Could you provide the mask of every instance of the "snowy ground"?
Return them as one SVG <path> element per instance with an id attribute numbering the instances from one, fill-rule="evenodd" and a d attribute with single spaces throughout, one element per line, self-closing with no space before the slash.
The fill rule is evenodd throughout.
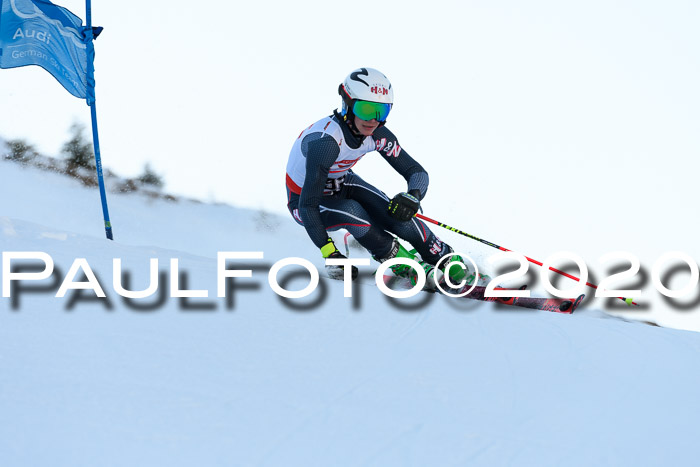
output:
<path id="1" fill-rule="evenodd" d="M 288 218 L 229 206 L 155 200 L 136 195 L 109 195 L 116 242 L 103 239 L 98 193 L 61 176 L 0 161 L 0 243 L 3 251 L 41 251 L 50 254 L 58 269 L 39 291 L 19 291 L 19 304 L 0 298 L 0 465 L 484 465 L 552 466 L 631 465 L 697 465 L 696 424 L 700 417 L 700 336 L 694 332 L 654 327 L 617 318 L 603 312 L 605 301 L 591 299 L 574 315 L 500 309 L 490 304 L 451 300 L 436 295 L 415 310 L 400 309 L 370 284 L 357 286 L 354 299 L 344 299 L 342 283 L 325 281 L 326 293 L 311 296 L 320 302 L 300 309 L 282 301 L 267 285 L 267 267 L 279 259 L 297 255 L 322 265 L 304 232 Z M 166 279 L 159 287 L 167 292 L 169 260 L 177 257 L 190 289 L 208 289 L 209 298 L 143 300 L 151 309 L 141 309 L 117 296 L 112 285 L 112 259 L 120 257 L 136 288 L 146 287 L 148 258 L 157 258 Z M 239 279 L 231 301 L 216 298 L 217 251 L 264 251 L 265 257 L 251 279 Z M 75 258 L 86 258 L 109 298 L 96 301 L 89 291 L 69 292 L 63 300 L 53 296 Z M 470 253 L 482 260 L 487 253 L 475 247 Z M 303 287 L 304 280 L 294 280 L 288 288 Z"/>

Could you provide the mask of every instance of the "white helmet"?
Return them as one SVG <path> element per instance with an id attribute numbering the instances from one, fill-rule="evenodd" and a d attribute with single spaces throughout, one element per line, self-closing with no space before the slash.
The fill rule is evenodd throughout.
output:
<path id="1" fill-rule="evenodd" d="M 357 112 L 358 107 L 354 106 L 359 101 L 376 103 L 384 105 L 371 107 L 372 116 L 368 113 L 364 115 L 357 115 L 362 119 L 370 119 L 375 118 L 382 123 L 384 123 L 393 104 L 393 90 L 390 82 L 384 74 L 373 68 L 361 68 L 355 70 L 348 75 L 339 87 L 338 91 L 342 98 L 343 104 L 341 114 L 347 119 Z"/>

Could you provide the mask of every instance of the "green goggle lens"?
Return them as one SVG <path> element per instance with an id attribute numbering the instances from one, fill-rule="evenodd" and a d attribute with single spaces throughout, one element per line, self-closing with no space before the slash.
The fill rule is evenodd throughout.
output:
<path id="1" fill-rule="evenodd" d="M 353 104 L 353 111 L 354 115 L 363 120 L 368 121 L 374 119 L 380 122 L 385 122 L 391 109 L 392 104 L 381 103 L 358 100 Z"/>

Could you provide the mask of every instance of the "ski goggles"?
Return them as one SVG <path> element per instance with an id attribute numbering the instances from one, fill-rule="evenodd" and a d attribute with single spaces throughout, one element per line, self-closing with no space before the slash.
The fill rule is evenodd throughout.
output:
<path id="1" fill-rule="evenodd" d="M 392 104 L 379 103 L 360 100 L 355 100 L 353 106 L 353 114 L 362 120 L 368 121 L 375 119 L 380 122 L 385 122 L 391 109 Z"/>

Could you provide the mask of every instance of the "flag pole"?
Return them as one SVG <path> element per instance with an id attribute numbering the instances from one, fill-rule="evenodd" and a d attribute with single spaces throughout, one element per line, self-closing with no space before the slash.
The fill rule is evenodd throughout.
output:
<path id="1" fill-rule="evenodd" d="M 100 150 L 97 122 L 97 117 L 95 97 L 94 60 L 95 53 L 94 51 L 92 22 L 91 15 L 91 0 L 86 0 L 86 23 L 87 69 L 87 102 L 91 110 L 91 114 L 94 154 L 95 155 L 96 169 L 103 213 L 106 237 L 110 240 L 113 240 L 113 236 L 112 229 L 106 197 Z"/>

